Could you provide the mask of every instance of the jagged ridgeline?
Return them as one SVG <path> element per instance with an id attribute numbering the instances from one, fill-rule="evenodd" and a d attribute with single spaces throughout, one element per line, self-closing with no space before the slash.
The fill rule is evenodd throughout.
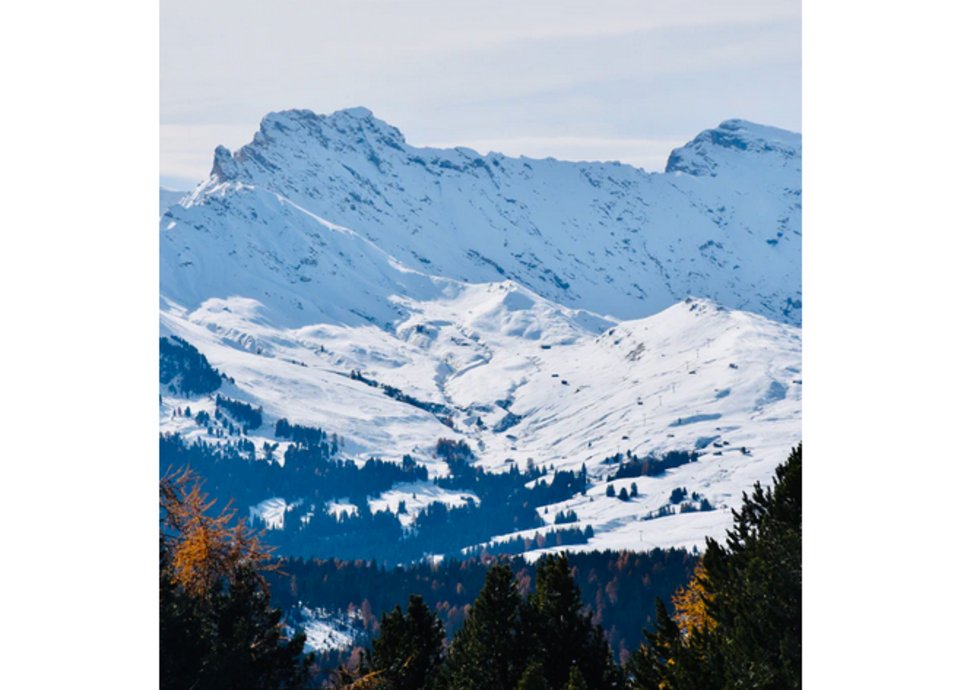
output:
<path id="1" fill-rule="evenodd" d="M 732 308 L 746 308 L 787 323 L 801 323 L 801 138 L 798 134 L 741 120 L 727 120 L 672 153 L 664 173 L 648 173 L 629 164 L 520 159 L 496 153 L 480 154 L 468 148 L 442 149 L 410 146 L 401 131 L 361 107 L 324 115 L 298 109 L 266 115 L 251 142 L 235 152 L 218 147 L 211 174 L 184 204 L 167 207 L 162 218 L 162 283 L 166 296 L 187 307 L 213 296 L 237 295 L 242 282 L 288 287 L 285 291 L 251 292 L 276 319 L 307 323 L 327 317 L 383 324 L 395 321 L 402 312 L 392 295 L 421 299 L 436 289 L 430 276 L 475 283 L 511 280 L 559 304 L 628 319 L 655 313 L 689 295 L 709 298 Z M 225 270 L 209 271 L 218 256 Z"/>

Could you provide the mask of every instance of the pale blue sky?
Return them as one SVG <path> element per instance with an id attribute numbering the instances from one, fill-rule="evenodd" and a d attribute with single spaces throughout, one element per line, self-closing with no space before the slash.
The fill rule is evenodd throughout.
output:
<path id="1" fill-rule="evenodd" d="M 161 0 L 161 183 L 185 190 L 207 175 L 216 144 L 234 149 L 249 141 L 266 111 L 305 107 L 323 113 L 361 104 L 400 129 L 412 145 L 461 145 L 513 155 L 627 162 L 652 170 L 661 169 L 671 148 L 723 120 L 735 116 L 799 131 L 801 126 L 800 3 L 789 0 L 620 0 L 574 1 L 340 0 Z"/>

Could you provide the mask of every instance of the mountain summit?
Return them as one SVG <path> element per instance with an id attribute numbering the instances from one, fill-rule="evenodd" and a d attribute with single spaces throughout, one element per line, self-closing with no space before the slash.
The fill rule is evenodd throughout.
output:
<path id="1" fill-rule="evenodd" d="M 716 176 L 722 166 L 728 166 L 732 172 L 742 171 L 754 155 L 769 156 L 776 159 L 776 164 L 784 168 L 788 162 L 793 162 L 800 167 L 801 153 L 801 135 L 786 130 L 755 124 L 744 120 L 732 119 L 721 123 L 717 128 L 706 130 L 686 145 L 673 151 L 670 156 L 665 171 L 669 173 L 680 172 L 696 176 Z"/>
<path id="2" fill-rule="evenodd" d="M 801 135 L 731 119 L 672 153 L 665 173 L 651 173 L 620 163 L 578 163 L 479 153 L 467 148 L 443 149 L 411 147 L 400 131 L 361 107 L 323 115 L 299 109 L 266 115 L 252 141 L 235 152 L 217 148 L 211 176 L 179 205 L 171 207 L 162 227 L 163 283 L 172 299 L 189 307 L 212 295 L 247 294 L 299 321 L 291 306 L 274 305 L 283 288 L 316 320 L 352 320 L 347 309 L 382 326 L 400 316 L 389 301 L 393 294 L 427 294 L 428 284 L 414 275 L 482 283 L 511 279 L 562 305 L 623 319 L 648 317 L 692 294 L 797 326 L 801 317 Z M 345 305 L 316 299 L 332 278 L 344 272 L 362 276 L 371 292 L 366 304 Z M 219 271 L 200 270 L 218 260 Z M 328 242 L 342 245 L 338 252 L 328 251 Z"/>

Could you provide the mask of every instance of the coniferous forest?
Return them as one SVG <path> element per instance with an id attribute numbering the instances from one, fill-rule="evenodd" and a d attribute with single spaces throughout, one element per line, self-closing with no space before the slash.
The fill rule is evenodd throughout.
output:
<path id="1" fill-rule="evenodd" d="M 774 689 L 801 688 L 801 446 L 778 467 L 771 487 L 756 485 L 734 514 L 734 524 L 723 543 L 709 539 L 699 559 L 681 551 L 611 554 L 546 555 L 532 566 L 516 558 L 482 558 L 388 569 L 371 562 L 311 561 L 274 558 L 251 530 L 205 495 L 198 477 L 190 473 L 167 476 L 161 483 L 160 574 L 161 687 L 165 688 L 302 688 L 317 687 L 445 690 L 506 688 L 676 690 L 735 688 Z M 287 625 L 282 610 L 296 601 L 315 601 L 335 608 L 366 593 L 373 634 L 368 643 L 341 659 L 324 659 L 303 653 L 304 636 Z M 638 616 L 644 633 L 632 644 L 619 633 L 624 615 Z"/>
<path id="2" fill-rule="evenodd" d="M 588 481 L 584 466 L 579 472 L 531 467 L 521 471 L 514 466 L 506 473 L 490 473 L 467 463 L 472 456 L 468 445 L 439 441 L 437 455 L 447 462 L 451 474 L 433 481 L 443 489 L 472 491 L 480 500 L 453 508 L 434 502 L 421 511 L 405 534 L 396 515 L 388 510 L 372 511 L 367 500 L 399 483 L 428 481 L 427 469 L 406 455 L 400 463 L 372 458 L 361 464 L 338 457 L 339 441 L 321 429 L 292 425 L 285 418 L 276 424 L 276 437 L 294 441 L 284 451 L 285 463 L 263 462 L 277 452 L 271 445 L 259 450 L 244 437 L 226 444 L 200 442 L 189 443 L 177 434 L 160 436 L 160 466 L 165 469 L 190 467 L 206 480 L 206 490 L 222 504 L 255 505 L 268 495 L 300 500 L 288 513 L 281 529 L 268 531 L 264 539 L 282 555 L 298 557 L 333 557 L 347 560 L 374 559 L 392 563 L 414 561 L 431 552 L 460 558 L 463 549 L 487 541 L 494 535 L 543 527 L 538 508 L 585 491 Z M 585 543 L 593 532 L 563 525 L 541 537 L 550 546 Z M 347 513 L 331 513 L 313 509 L 339 497 L 354 509 Z M 521 537 L 501 546 L 502 553 L 521 553 L 527 546 Z"/>

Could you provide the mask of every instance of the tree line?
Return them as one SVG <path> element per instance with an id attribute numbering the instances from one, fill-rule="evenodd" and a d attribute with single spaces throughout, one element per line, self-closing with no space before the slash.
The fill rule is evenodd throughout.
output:
<path id="1" fill-rule="evenodd" d="M 244 438 L 232 443 L 187 442 L 178 434 L 160 435 L 160 468 L 190 467 L 207 481 L 207 487 L 220 502 L 235 501 L 236 505 L 253 506 L 271 496 L 285 499 L 292 507 L 285 513 L 283 529 L 268 531 L 263 539 L 287 556 L 379 559 L 392 562 L 415 561 L 430 553 L 460 556 L 463 549 L 487 542 L 492 536 L 542 527 L 544 523 L 537 511 L 541 506 L 560 501 L 587 490 L 588 478 L 585 467 L 577 472 L 530 467 L 522 472 L 514 465 L 505 473 L 491 473 L 468 463 L 475 457 L 466 443 L 440 439 L 435 451 L 449 463 L 450 476 L 435 478 L 433 482 L 444 489 L 474 493 L 480 500 L 455 507 L 433 502 L 420 511 L 407 529 L 391 510 L 373 511 L 368 501 L 398 484 L 429 481 L 428 469 L 407 455 L 398 463 L 372 458 L 361 464 L 337 457 L 337 438 L 320 429 L 292 424 L 284 419 L 275 423 L 276 436 L 293 442 L 284 449 L 284 465 L 270 460 L 279 448 L 264 447 L 261 460 L 253 443 Z M 585 531 L 563 531 L 551 536 L 551 545 L 584 543 L 591 536 Z M 352 512 L 330 513 L 328 503 L 341 499 L 355 506 Z M 520 550 L 524 541 L 508 545 L 508 551 Z"/>
<path id="2" fill-rule="evenodd" d="M 673 596 L 673 612 L 658 598 L 656 622 L 629 661 L 621 667 L 610 652 L 605 633 L 583 601 L 570 561 L 565 555 L 547 555 L 536 565 L 534 590 L 506 561 L 493 562 L 449 645 L 443 621 L 418 593 L 409 597 L 406 608 L 398 604 L 382 616 L 374 642 L 354 662 L 343 665 L 328 681 L 330 687 L 427 690 L 628 688 L 632 690 L 774 689 L 801 688 L 801 446 L 776 471 L 772 488 L 756 485 L 751 495 L 745 495 L 724 544 L 710 539 L 689 583 Z M 287 634 L 279 610 L 271 607 L 266 571 L 278 566 L 241 522 L 232 527 L 229 513 L 211 514 L 213 504 L 190 478 L 163 479 L 160 542 L 161 674 L 162 688 L 320 688 L 312 673 L 313 657 L 301 655 L 302 634 Z"/>
<path id="3" fill-rule="evenodd" d="M 380 633 L 355 667 L 343 666 L 335 675 L 333 687 L 367 687 L 395 690 L 431 688 L 445 690 L 482 690 L 494 688 L 603 688 L 624 688 L 623 670 L 615 663 L 601 628 L 593 623 L 590 614 L 585 611 L 566 556 L 546 556 L 537 566 L 535 591 L 526 593 L 507 563 L 496 563 L 487 573 L 484 584 L 451 644 L 446 647 L 443 625 L 418 595 L 410 598 L 406 612 L 398 606 L 381 618 Z"/>
<path id="4" fill-rule="evenodd" d="M 453 638 L 485 580 L 489 568 L 498 560 L 508 564 L 519 582 L 532 584 L 536 579 L 536 564 L 521 557 L 496 558 L 495 553 L 485 553 L 470 558 L 446 559 L 436 562 L 422 561 L 402 566 L 385 566 L 373 561 L 352 561 L 333 559 L 283 559 L 279 572 L 268 575 L 274 601 L 285 610 L 293 610 L 300 604 L 309 607 L 350 613 L 361 620 L 364 637 L 373 637 L 379 629 L 379 615 L 398 606 L 406 607 L 410 594 L 419 595 L 443 622 L 448 640 Z M 652 624 L 656 597 L 669 602 L 676 591 L 687 583 L 697 560 L 696 556 L 683 549 L 655 549 L 645 552 L 621 552 L 599 551 L 570 554 L 569 558 L 581 596 L 595 623 L 602 628 L 617 660 L 622 661 L 638 648 L 643 626 Z M 345 660 L 345 654 L 332 654 L 326 662 L 333 667 Z"/>
<path id="5" fill-rule="evenodd" d="M 221 385 L 223 380 L 229 380 L 226 376 L 211 366 L 205 356 L 184 339 L 174 335 L 159 338 L 159 383 L 171 393 L 184 395 L 191 394 L 206 394 L 216 391 Z"/>

